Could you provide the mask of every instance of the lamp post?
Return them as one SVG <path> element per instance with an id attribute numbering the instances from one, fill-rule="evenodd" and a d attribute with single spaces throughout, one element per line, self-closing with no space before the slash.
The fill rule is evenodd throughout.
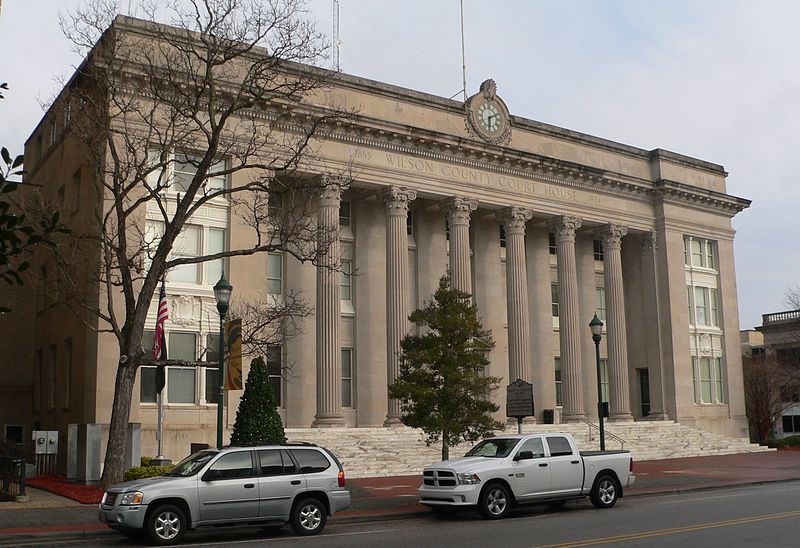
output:
<path id="1" fill-rule="evenodd" d="M 601 372 L 600 363 L 600 352 L 599 348 L 602 335 L 603 322 L 595 314 L 589 325 L 592 334 L 592 338 L 595 344 L 596 356 L 597 386 L 598 398 L 598 402 L 597 406 L 598 410 L 599 431 L 600 439 L 600 450 L 605 451 L 604 421 L 604 410 L 602 394 Z"/>
<path id="2" fill-rule="evenodd" d="M 217 398 L 217 448 L 221 450 L 223 443 L 223 416 L 224 394 L 224 320 L 228 310 L 233 287 L 225 278 L 223 272 L 220 279 L 213 288 L 216 302 L 216 306 L 220 316 L 220 326 L 218 356 L 218 378 L 219 390 Z"/>

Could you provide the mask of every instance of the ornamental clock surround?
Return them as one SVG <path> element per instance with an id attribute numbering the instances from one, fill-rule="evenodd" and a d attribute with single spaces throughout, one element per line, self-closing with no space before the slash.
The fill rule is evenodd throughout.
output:
<path id="1" fill-rule="evenodd" d="M 509 111 L 500 97 L 496 95 L 496 84 L 491 78 L 481 84 L 479 92 L 467 99 L 465 104 L 467 117 L 467 130 L 470 135 L 481 139 L 492 144 L 507 144 L 511 137 L 510 116 Z"/>

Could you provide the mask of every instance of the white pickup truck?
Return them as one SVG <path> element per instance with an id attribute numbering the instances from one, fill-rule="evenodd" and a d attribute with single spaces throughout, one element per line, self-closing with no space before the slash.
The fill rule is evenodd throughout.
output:
<path id="1" fill-rule="evenodd" d="M 623 494 L 623 488 L 632 486 L 635 480 L 632 457 L 629 451 L 601 451 L 579 452 L 570 433 L 542 433 L 536 434 L 505 435 L 486 439 L 475 446 L 461 459 L 443 461 L 425 468 L 423 472 L 423 483 L 419 490 L 421 502 L 440 514 L 464 507 L 477 507 L 482 516 L 488 519 L 504 518 L 514 504 L 545 503 L 556 509 L 573 499 L 589 496 L 592 503 L 599 508 L 611 508 Z"/>

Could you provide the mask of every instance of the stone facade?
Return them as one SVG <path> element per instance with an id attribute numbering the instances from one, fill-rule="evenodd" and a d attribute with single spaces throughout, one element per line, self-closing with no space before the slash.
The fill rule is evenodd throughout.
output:
<path id="1" fill-rule="evenodd" d="M 597 420 L 597 393 L 594 348 L 588 324 L 596 312 L 606 324 L 601 349 L 604 391 L 609 402 L 612 422 L 670 418 L 691 426 L 735 436 L 746 436 L 731 218 L 750 202 L 727 194 L 722 166 L 659 149 L 649 151 L 511 115 L 488 85 L 503 125 L 469 123 L 464 103 L 342 74 L 331 91 L 318 100 L 320 108 L 344 105 L 358 109 L 354 122 L 324 133 L 314 165 L 302 166 L 309 175 L 323 177 L 345 171 L 354 174 L 349 188 L 325 187 L 317 198 L 318 224 L 338 234 L 319 267 L 281 254 L 231 259 L 227 273 L 240 299 L 264 290 L 268 283 L 304 294 L 316 310 L 297 335 L 272 358 L 293 367 L 279 380 L 282 416 L 287 427 L 371 427 L 399 425 L 399 405 L 388 398 L 387 386 L 398 371 L 399 340 L 411 329 L 406 316 L 429 299 L 441 276 L 449 271 L 455 287 L 472 293 L 484 323 L 496 339 L 490 372 L 508 383 L 519 377 L 534 384 L 536 418 L 542 422 L 544 409 L 553 409 L 558 421 Z M 20 378 L 34 407 L 24 424 L 66 430 L 67 422 L 109 422 L 117 355 L 113 338 L 87 328 L 56 308 L 43 305 L 28 318 L 35 327 L 35 342 L 5 355 L 20 355 L 34 379 Z M 175 460 L 187 452 L 189 442 L 213 442 L 216 404 L 204 393 L 207 372 L 200 368 L 191 376 L 168 378 L 164 453 Z M 212 291 L 214 270 L 206 264 L 192 283 L 168 282 L 171 316 L 166 330 L 200 354 L 218 329 Z M 80 174 L 79 154 L 69 154 L 69 140 L 57 138 L 50 147 L 34 152 L 53 115 L 47 113 L 25 148 L 32 159 L 29 180 L 41 182 Z M 202 242 L 222 236 L 232 248 L 247 238 L 244 226 L 224 204 L 197 212 Z M 143 423 L 143 451 L 154 455 L 155 403 L 135 400 L 130 420 Z M 48 407 L 46 396 L 53 382 L 72 382 L 70 412 Z M 232 425 L 240 392 L 227 397 L 226 425 Z M 63 372 L 65 340 L 70 340 L 70 379 Z M 88 207 L 101 198 L 85 192 L 80 197 Z M 505 419 L 504 389 L 495 394 Z M 5 360 L 0 375 L 11 375 L 12 364 Z M 155 308 L 145 328 L 155 325 Z M 503 136 L 490 135 L 499 126 Z"/>

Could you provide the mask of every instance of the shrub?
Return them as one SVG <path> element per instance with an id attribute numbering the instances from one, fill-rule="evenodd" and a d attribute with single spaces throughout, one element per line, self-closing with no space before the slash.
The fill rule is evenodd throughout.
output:
<path id="1" fill-rule="evenodd" d="M 142 456 L 140 460 L 140 466 L 143 467 L 147 467 L 151 466 L 151 463 L 154 457 L 144 456 Z"/>
<path id="2" fill-rule="evenodd" d="M 250 446 L 266 444 L 278 444 L 287 442 L 281 419 L 276 406 L 270 384 L 267 366 L 262 357 L 258 357 L 252 361 L 245 386 L 245 390 L 238 408 L 231 438 L 231 446 Z"/>
<path id="3" fill-rule="evenodd" d="M 174 468 L 174 465 L 167 465 L 165 466 L 142 466 L 130 468 L 124 475 L 123 481 L 128 481 L 145 478 L 160 476 L 170 471 Z"/>
<path id="4" fill-rule="evenodd" d="M 796 447 L 800 446 L 800 435 L 795 435 L 786 437 L 781 440 L 786 447 Z"/>

